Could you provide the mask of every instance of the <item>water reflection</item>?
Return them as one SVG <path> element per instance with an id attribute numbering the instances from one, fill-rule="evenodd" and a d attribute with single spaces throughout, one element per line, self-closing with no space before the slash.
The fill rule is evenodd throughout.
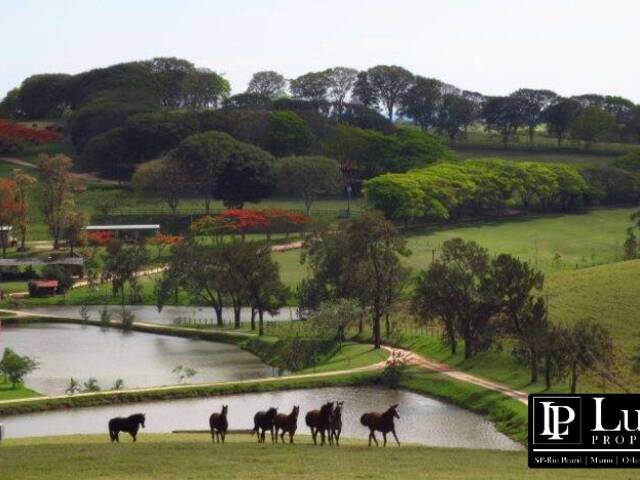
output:
<path id="1" fill-rule="evenodd" d="M 231 429 L 249 429 L 253 427 L 253 416 L 256 411 L 276 406 L 283 412 L 289 413 L 294 405 L 300 405 L 301 411 L 297 431 L 302 434 L 310 433 L 304 423 L 304 414 L 309 410 L 319 407 L 324 401 L 344 400 L 343 437 L 366 439 L 369 431 L 359 424 L 360 415 L 367 411 L 384 411 L 389 405 L 399 403 L 400 420 L 396 420 L 396 430 L 401 442 L 419 443 L 432 446 L 516 450 L 522 447 L 496 430 L 494 425 L 479 415 L 434 399 L 408 392 L 369 387 L 342 387 L 239 395 L 104 407 L 34 414 L 3 419 L 8 437 L 16 437 L 87 433 L 105 433 L 108 419 L 115 416 L 124 416 L 143 411 L 147 417 L 147 428 L 143 432 L 169 432 L 173 430 L 192 430 L 207 429 L 209 415 L 214 411 L 218 411 L 223 403 L 229 405 L 229 421 Z"/>
<path id="2" fill-rule="evenodd" d="M 126 388 L 157 386 L 177 383 L 177 376 L 171 372 L 179 365 L 196 369 L 197 373 L 191 382 L 208 382 L 269 377 L 277 373 L 255 356 L 232 345 L 167 336 L 75 325 L 32 324 L 23 326 L 4 326 L 0 337 L 0 349 L 8 347 L 23 355 L 36 356 L 40 367 L 26 378 L 26 385 L 40 393 L 52 395 L 64 393 L 71 377 L 84 380 L 94 376 L 103 389 L 110 388 L 118 378 L 122 378 Z"/>

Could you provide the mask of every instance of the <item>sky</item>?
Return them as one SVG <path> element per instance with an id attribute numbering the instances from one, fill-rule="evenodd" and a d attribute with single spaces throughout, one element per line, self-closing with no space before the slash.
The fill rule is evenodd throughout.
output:
<path id="1" fill-rule="evenodd" d="M 233 93 L 243 92 L 253 72 L 274 69 L 289 78 L 335 66 L 347 66 L 363 69 L 379 64 L 398 64 L 421 76 L 434 77 L 461 88 L 493 95 L 505 95 L 519 88 L 547 88 L 564 95 L 599 93 L 624 96 L 640 104 L 640 1 L 634 0 L 436 0 L 9 0 L 0 0 L 0 30 L 3 40 L 0 50 L 0 98 L 30 75 L 40 73 L 74 73 L 122 62 L 162 56 L 178 56 L 223 74 L 231 82 Z"/>

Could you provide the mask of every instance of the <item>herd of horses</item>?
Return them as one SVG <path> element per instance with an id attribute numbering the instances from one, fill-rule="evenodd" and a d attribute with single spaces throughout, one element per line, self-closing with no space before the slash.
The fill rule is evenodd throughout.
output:
<path id="1" fill-rule="evenodd" d="M 310 430 L 314 445 L 323 445 L 327 444 L 339 446 L 342 429 L 342 414 L 344 405 L 342 401 L 327 402 L 318 409 L 307 412 L 305 422 Z M 278 438 L 285 444 L 285 434 L 289 435 L 289 443 L 294 443 L 294 437 L 297 431 L 300 406 L 294 406 L 290 414 L 278 413 L 278 409 L 273 407 L 267 410 L 257 412 L 254 417 L 254 427 L 250 434 L 256 434 L 259 443 L 265 443 L 266 433 L 270 432 L 272 443 L 278 443 Z M 384 412 L 369 412 L 362 415 L 359 422 L 370 431 L 368 443 L 370 447 L 373 440 L 378 447 L 375 431 L 382 432 L 385 447 L 387 442 L 387 434 L 391 433 L 400 447 L 400 443 L 395 430 L 395 418 L 399 419 L 398 406 L 396 403 Z M 119 432 L 125 432 L 130 434 L 135 442 L 140 427 L 145 428 L 145 414 L 136 414 L 125 418 L 121 417 L 111 419 L 108 424 L 111 442 L 119 442 Z M 221 411 L 210 416 L 209 420 L 212 442 L 217 443 L 224 443 L 226 435 L 229 430 L 228 413 L 228 405 L 223 405 Z"/>

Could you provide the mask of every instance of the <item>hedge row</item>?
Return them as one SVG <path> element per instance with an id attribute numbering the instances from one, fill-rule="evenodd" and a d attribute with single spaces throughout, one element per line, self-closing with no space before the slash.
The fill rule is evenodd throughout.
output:
<path id="1" fill-rule="evenodd" d="M 386 174 L 378 176 L 365 182 L 364 191 L 367 201 L 371 206 L 384 212 L 388 218 L 405 221 L 416 219 L 451 219 L 470 216 L 499 214 L 508 208 L 539 212 L 568 211 L 587 206 L 632 204 L 640 200 L 640 175 L 616 168 L 532 162 L 512 162 L 499 159 L 488 158 L 471 160 L 458 163 L 439 163 L 429 167 L 398 174 Z"/>

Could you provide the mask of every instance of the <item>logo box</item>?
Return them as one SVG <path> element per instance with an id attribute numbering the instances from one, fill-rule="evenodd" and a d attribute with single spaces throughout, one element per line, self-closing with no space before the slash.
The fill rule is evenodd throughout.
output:
<path id="1" fill-rule="evenodd" d="M 529 460 L 529 468 L 640 468 L 640 394 L 530 394 L 529 399 L 529 436 L 528 440 Z"/>

